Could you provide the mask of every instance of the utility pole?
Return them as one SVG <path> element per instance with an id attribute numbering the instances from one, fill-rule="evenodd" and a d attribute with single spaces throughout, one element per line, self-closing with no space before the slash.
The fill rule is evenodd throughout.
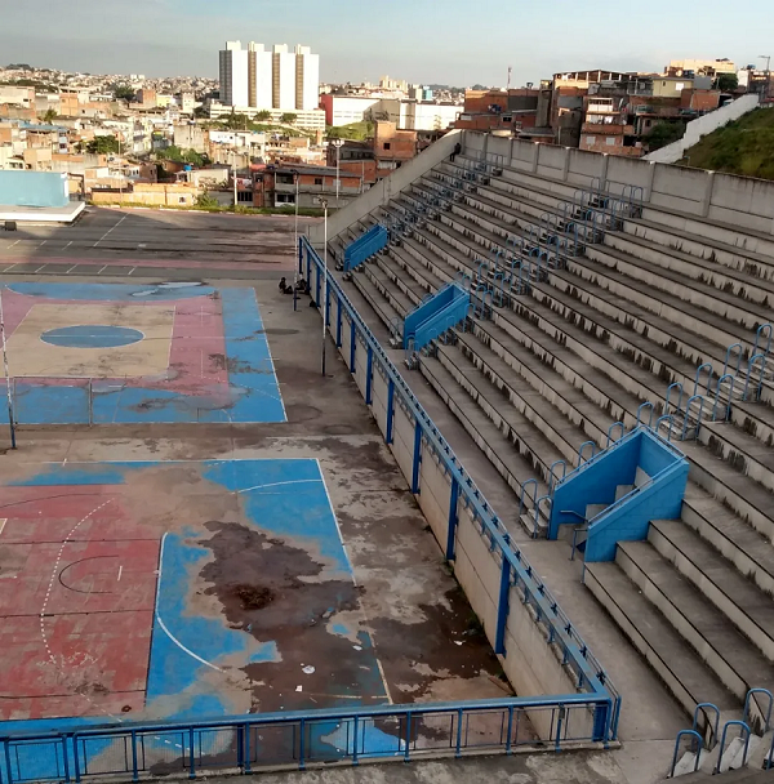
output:
<path id="1" fill-rule="evenodd" d="M 324 238 L 323 261 L 323 286 L 322 303 L 318 303 L 322 308 L 323 321 L 322 344 L 322 376 L 326 377 L 326 350 L 328 322 L 328 296 L 327 285 L 328 271 L 327 258 L 328 250 L 327 227 L 328 205 L 327 199 L 323 197 L 320 201 L 324 211 Z"/>
<path id="2" fill-rule="evenodd" d="M 236 214 L 236 211 L 238 201 L 237 184 L 236 152 L 235 149 L 232 155 L 232 168 L 233 190 L 234 210 Z"/>
<path id="3" fill-rule="evenodd" d="M 15 450 L 17 448 L 15 430 L 15 422 L 13 402 L 13 397 L 11 389 L 11 380 L 7 355 L 6 337 L 2 299 L 2 290 L 0 287 L 0 341 L 2 348 L 3 361 L 7 395 L 7 403 L 11 444 L 11 448 Z"/>
<path id="4" fill-rule="evenodd" d="M 294 228 L 294 253 L 298 255 L 298 262 L 294 276 L 294 311 L 297 311 L 298 287 L 298 283 L 299 277 L 302 273 L 301 264 L 301 258 L 299 254 L 299 235 L 298 230 L 299 208 L 299 188 L 300 176 L 298 170 L 293 170 L 295 189 L 295 205 Z"/>
<path id="5" fill-rule="evenodd" d="M 333 144 L 336 150 L 336 208 L 339 208 L 340 178 L 340 150 L 344 143 L 344 139 L 334 139 L 331 143 Z"/>

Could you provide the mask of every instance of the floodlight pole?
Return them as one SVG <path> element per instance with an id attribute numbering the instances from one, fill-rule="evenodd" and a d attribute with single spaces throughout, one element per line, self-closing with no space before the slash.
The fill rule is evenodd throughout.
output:
<path id="1" fill-rule="evenodd" d="M 7 402 L 11 444 L 11 448 L 15 450 L 17 447 L 16 443 L 15 424 L 13 401 L 13 397 L 11 389 L 11 381 L 7 353 L 6 337 L 2 299 L 2 289 L 0 289 L 0 342 L 2 347 L 3 363 L 7 394 Z"/>
<path id="2" fill-rule="evenodd" d="M 324 238 L 323 261 L 323 281 L 322 310 L 323 322 L 322 345 L 321 355 L 322 363 L 322 376 L 326 377 L 326 349 L 328 321 L 328 287 L 327 283 L 328 269 L 327 261 L 328 245 L 328 229 L 327 225 L 328 207 L 328 202 L 326 198 L 321 198 L 320 202 L 324 211 Z"/>
<path id="3" fill-rule="evenodd" d="M 298 289 L 298 283 L 299 277 L 302 273 L 301 264 L 301 257 L 299 251 L 298 221 L 299 217 L 299 185 L 300 175 L 298 171 L 294 169 L 295 193 L 295 205 L 294 228 L 294 254 L 298 254 L 298 263 L 295 270 L 294 277 L 294 290 L 293 295 L 294 311 L 297 311 Z"/>

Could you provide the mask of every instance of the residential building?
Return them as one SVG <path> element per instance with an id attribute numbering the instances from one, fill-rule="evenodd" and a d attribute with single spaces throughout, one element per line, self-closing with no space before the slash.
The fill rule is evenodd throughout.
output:
<path id="1" fill-rule="evenodd" d="M 669 64 L 663 71 L 668 75 L 681 76 L 689 74 L 707 76 L 713 78 L 722 73 L 736 74 L 737 69 L 736 65 L 726 57 L 722 59 L 709 60 L 703 59 L 693 59 L 671 60 Z"/>
<path id="2" fill-rule="evenodd" d="M 301 129 L 310 130 L 325 130 L 325 112 L 319 108 L 308 111 L 297 111 L 292 109 L 284 109 L 260 108 L 245 106 L 235 106 L 225 105 L 217 101 L 211 100 L 205 103 L 210 118 L 215 119 L 229 115 L 234 112 L 253 118 L 259 111 L 267 111 L 269 115 L 265 122 L 275 124 L 280 123 L 282 116 L 289 113 L 295 115 L 294 126 Z"/>
<path id="3" fill-rule="evenodd" d="M 260 107 L 264 108 L 272 106 L 272 80 L 273 58 L 272 52 L 267 51 L 263 44 L 250 43 L 248 47 L 248 105 L 253 108 Z"/>
<path id="4" fill-rule="evenodd" d="M 231 106 L 249 106 L 248 59 L 248 52 L 242 49 L 241 41 L 231 41 L 226 43 L 226 48 L 219 53 L 220 95 L 222 103 Z"/>
<path id="5" fill-rule="evenodd" d="M 335 167 L 308 166 L 302 165 L 268 166 L 253 173 L 253 205 L 257 207 L 294 207 L 298 196 L 298 207 L 320 207 L 320 198 L 327 198 L 330 209 L 336 208 L 336 185 L 337 171 Z M 362 177 L 355 173 L 339 170 L 338 207 L 342 207 L 361 194 L 364 188 Z"/>
<path id="6" fill-rule="evenodd" d="M 295 109 L 301 111 L 316 109 L 319 104 L 319 55 L 312 54 L 310 47 L 298 45 L 295 51 L 296 80 L 295 89 Z"/>

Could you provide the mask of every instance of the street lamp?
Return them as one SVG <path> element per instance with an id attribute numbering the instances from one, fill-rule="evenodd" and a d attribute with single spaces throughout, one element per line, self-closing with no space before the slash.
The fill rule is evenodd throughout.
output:
<path id="1" fill-rule="evenodd" d="M 327 261 L 328 247 L 327 228 L 328 200 L 322 196 L 320 203 L 324 211 L 324 238 L 323 261 L 323 292 L 322 301 L 323 321 L 322 344 L 322 376 L 326 377 L 326 349 L 328 321 L 328 293 L 327 289 L 328 267 Z"/>
<path id="2" fill-rule="evenodd" d="M 764 87 L 763 100 L 767 100 L 769 96 L 770 80 L 770 67 L 771 55 L 762 55 L 758 57 L 766 61 L 765 77 L 766 81 Z"/>
<path id="3" fill-rule="evenodd" d="M 238 202 L 237 181 L 236 154 L 236 149 L 232 153 L 232 170 L 233 188 L 234 210 L 236 214 L 236 211 Z"/>
<path id="4" fill-rule="evenodd" d="M 332 141 L 332 143 L 336 149 L 336 208 L 339 208 L 340 177 L 339 178 L 340 170 L 340 150 L 344 143 L 344 140 L 339 138 Z"/>

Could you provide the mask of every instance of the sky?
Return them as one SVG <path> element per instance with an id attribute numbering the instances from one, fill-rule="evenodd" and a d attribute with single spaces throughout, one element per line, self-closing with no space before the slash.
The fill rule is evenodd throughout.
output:
<path id="1" fill-rule="evenodd" d="M 699 4 L 660 0 L 634 4 L 627 0 L 417 0 L 190 0 L 0 0 L 0 65 L 24 61 L 36 66 L 94 73 L 142 73 L 148 76 L 195 75 L 217 77 L 218 51 L 229 40 L 310 45 L 321 57 L 321 80 L 328 82 L 376 82 L 384 73 L 413 83 L 506 86 L 508 66 L 513 67 L 512 86 L 522 86 L 561 71 L 593 69 L 660 71 L 672 58 L 730 58 L 739 65 L 762 64 L 757 55 L 774 54 L 774 14 L 770 0 L 746 0 L 741 18 L 727 0 L 705 0 Z"/>

